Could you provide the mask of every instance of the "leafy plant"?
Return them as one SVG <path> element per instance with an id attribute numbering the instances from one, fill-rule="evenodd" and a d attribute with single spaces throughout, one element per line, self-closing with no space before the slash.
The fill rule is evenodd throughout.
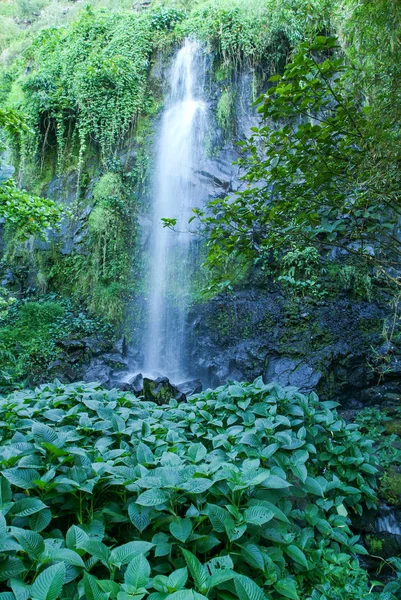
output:
<path id="1" fill-rule="evenodd" d="M 393 234 L 399 218 L 396 190 L 399 186 L 398 158 L 388 142 L 398 134 L 393 125 L 387 123 L 385 131 L 377 127 L 368 107 L 363 108 L 347 87 L 346 66 L 343 58 L 338 57 L 337 39 L 318 36 L 313 43 L 302 43 L 283 73 L 270 79 L 272 85 L 259 101 L 262 124 L 252 129 L 254 134 L 249 141 L 241 142 L 245 157 L 238 162 L 245 168 L 244 179 L 248 185 L 232 198 L 209 201 L 209 210 L 199 216 L 209 232 L 209 254 L 207 264 L 221 280 L 219 268 L 230 257 L 240 255 L 250 263 L 265 250 L 276 249 L 286 253 L 291 247 L 313 246 L 320 251 L 331 247 L 340 248 L 365 266 L 375 265 L 382 272 L 398 264 L 400 253 L 399 245 Z"/>
<path id="2" fill-rule="evenodd" d="M 13 178 L 3 182 L 0 178 L 0 218 L 5 219 L 7 224 L 19 238 L 25 239 L 33 235 L 45 237 L 46 230 L 58 226 L 62 213 L 61 208 L 53 200 L 36 196 L 18 188 Z M 19 144 L 23 135 L 29 131 L 21 113 L 10 108 L 4 109 L 0 108 L 0 131 L 4 130 L 14 143 Z M 5 145 L 0 142 L 0 153 L 5 149 Z"/>
<path id="3" fill-rule="evenodd" d="M 108 339 L 112 338 L 110 329 L 106 322 L 90 317 L 76 304 L 69 300 L 56 297 L 52 295 L 44 296 L 39 301 L 33 298 L 14 301 L 9 307 L 6 316 L 0 322 L 0 368 L 3 372 L 2 382 L 0 388 L 18 387 L 23 382 L 37 383 L 42 380 L 52 362 L 57 358 L 62 358 L 63 352 L 58 342 L 70 338 L 88 336 L 99 334 Z"/>
<path id="4" fill-rule="evenodd" d="M 356 596 L 345 590 L 342 598 L 365 598 L 368 588 L 355 556 L 366 552 L 350 529 L 349 515 L 375 505 L 375 469 L 370 442 L 352 425 L 347 425 L 337 415 L 334 402 L 319 402 L 315 394 L 306 397 L 292 388 L 283 388 L 257 380 L 252 384 L 231 384 L 193 397 L 179 405 L 175 400 L 163 408 L 114 390 L 104 391 L 95 384 L 50 384 L 12 394 L 0 400 L 1 469 L 0 502 L 0 576 L 10 593 L 10 600 L 25 598 L 107 598 L 126 600 L 132 597 L 166 600 L 216 598 L 247 600 L 286 598 L 336 598 L 327 591 L 327 584 L 339 588 L 339 575 L 351 559 L 355 575 L 359 572 L 360 596 Z"/>

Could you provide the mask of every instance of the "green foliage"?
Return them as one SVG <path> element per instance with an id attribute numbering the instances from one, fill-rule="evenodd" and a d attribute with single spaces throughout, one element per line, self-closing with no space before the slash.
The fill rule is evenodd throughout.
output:
<path id="1" fill-rule="evenodd" d="M 212 201 L 202 221 L 210 229 L 208 266 L 217 270 L 229 255 L 240 255 L 251 263 L 263 251 L 274 249 L 288 250 L 293 244 L 302 248 L 306 243 L 319 249 L 332 246 L 339 247 L 368 264 L 374 264 L 380 269 L 396 264 L 401 251 L 392 233 L 399 219 L 397 192 L 399 181 L 397 149 L 382 143 L 389 131 L 378 130 L 369 118 L 369 111 L 363 109 L 347 88 L 343 60 L 335 57 L 336 42 L 334 38 L 317 37 L 313 44 L 304 43 L 285 69 L 284 75 L 271 78 L 272 85 L 258 106 L 263 118 L 261 127 L 255 128 L 253 137 L 242 145 L 245 157 L 238 162 L 247 170 L 244 179 L 249 185 L 233 198 Z"/>
<path id="2" fill-rule="evenodd" d="M 74 131 L 79 140 L 81 158 L 84 153 L 89 136 L 100 144 L 103 155 L 107 154 L 135 122 L 149 103 L 149 94 L 147 83 L 151 45 L 151 32 L 149 20 L 132 14 L 107 14 L 102 12 L 94 13 L 88 9 L 76 22 L 67 28 L 49 29 L 42 33 L 26 51 L 25 60 L 30 61 L 32 68 L 22 85 L 25 95 L 24 109 L 28 114 L 31 122 L 39 136 L 36 140 L 45 145 L 51 132 L 57 139 L 60 163 L 62 164 L 64 148 Z"/>
<path id="3" fill-rule="evenodd" d="M 226 136 L 230 136 L 233 132 L 233 120 L 234 100 L 232 91 L 229 89 L 224 89 L 218 102 L 216 115 L 218 123 L 223 132 Z"/>
<path id="4" fill-rule="evenodd" d="M 325 293 L 319 281 L 322 271 L 320 255 L 315 247 L 309 246 L 302 249 L 295 248 L 284 255 L 279 261 L 281 274 L 278 279 L 285 287 L 295 294 L 302 296 L 308 295 L 312 297 L 323 297 Z"/>
<path id="5" fill-rule="evenodd" d="M 135 596 L 162 600 L 184 598 L 228 598 L 232 600 L 338 598 L 353 600 L 368 597 L 369 587 L 355 556 L 366 552 L 349 529 L 349 515 L 375 503 L 375 469 L 370 442 L 354 427 L 339 419 L 333 402 L 320 403 L 314 393 L 307 397 L 290 388 L 263 384 L 260 378 L 252 384 L 232 384 L 192 397 L 188 402 L 161 407 L 120 392 L 101 390 L 96 384 L 44 385 L 34 390 L 17 392 L 0 400 L 1 470 L 0 499 L 2 529 L 0 575 L 10 591 L 25 589 L 26 598 L 74 597 L 123 599 Z M 349 588 L 358 580 L 358 588 Z"/>
<path id="6" fill-rule="evenodd" d="M 53 200 L 34 196 L 24 190 L 19 189 L 13 180 L 9 180 L 4 183 L 0 183 L 0 218 L 6 219 L 7 225 L 11 227 L 19 238 L 25 239 L 34 235 L 42 237 L 46 237 L 46 230 L 59 225 L 61 214 L 61 208 L 55 204 Z"/>
<path id="7" fill-rule="evenodd" d="M 132 179 L 130 175 L 115 171 L 109 171 L 104 173 L 96 184 L 93 191 L 94 206 L 85 225 L 87 233 L 79 249 L 67 255 L 62 255 L 56 247 L 41 268 L 48 275 L 46 284 L 49 289 L 67 296 L 75 295 L 84 301 L 90 313 L 104 318 L 115 325 L 120 326 L 125 315 L 125 304 L 134 292 L 136 275 L 138 267 L 136 259 L 135 246 L 137 203 L 136 199 L 132 194 Z"/>
<path id="8" fill-rule="evenodd" d="M 344 265 L 339 271 L 338 275 L 341 288 L 352 293 L 356 297 L 368 298 L 369 302 L 372 298 L 372 277 L 362 268 L 358 268 L 352 265 Z"/>
<path id="9" fill-rule="evenodd" d="M 197 5 L 177 29 L 177 35 L 194 36 L 207 44 L 211 49 L 216 50 L 219 56 L 224 62 L 237 66 L 243 63 L 261 66 L 263 64 L 274 70 L 284 61 L 289 50 L 302 40 L 322 31 L 327 23 L 327 4 L 319 0 L 308 2 L 301 1 L 285 3 L 275 0 L 210 0 Z"/>
<path id="10" fill-rule="evenodd" d="M 58 225 L 61 217 L 61 208 L 51 200 L 32 195 L 17 187 L 14 181 L 11 179 L 7 181 L 0 181 L 0 218 L 5 219 L 7 224 L 16 234 L 20 238 L 25 239 L 33 235 L 44 237 L 47 229 Z M 21 113 L 12 109 L 0 109 L 0 130 L 3 129 L 12 139 L 20 142 L 20 137 L 29 130 Z M 0 142 L 0 153 L 6 147 Z"/>
<path id="11" fill-rule="evenodd" d="M 62 349 L 56 344 L 61 340 L 72 337 L 80 337 L 99 333 L 110 336 L 106 323 L 89 317 L 77 306 L 70 301 L 49 295 L 41 297 L 40 301 L 11 299 L 2 301 L 7 303 L 6 311 L 3 307 L 0 313 L 0 387 L 18 386 L 21 382 L 27 381 L 33 383 L 42 380 L 50 363 L 62 355 Z"/>

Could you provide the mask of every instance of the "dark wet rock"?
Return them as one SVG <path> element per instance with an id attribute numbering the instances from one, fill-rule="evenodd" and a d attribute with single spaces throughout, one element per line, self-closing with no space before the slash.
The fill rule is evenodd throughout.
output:
<path id="1" fill-rule="evenodd" d="M 140 373 L 135 375 L 134 374 L 124 375 L 122 378 L 118 379 L 113 378 L 111 382 L 112 387 L 116 387 L 118 389 L 122 391 L 127 391 L 132 393 L 138 396 L 142 396 L 143 390 L 143 375 Z"/>
<path id="2" fill-rule="evenodd" d="M 387 559 L 395 556 L 399 556 L 401 552 L 401 535 L 396 535 L 385 532 L 377 533 L 366 535 L 364 539 L 368 552 L 372 555 L 383 559 Z"/>
<path id="3" fill-rule="evenodd" d="M 101 355 L 101 358 L 104 363 L 110 367 L 115 371 L 127 370 L 128 365 L 128 361 L 121 354 L 115 353 L 106 353 Z"/>
<path id="4" fill-rule="evenodd" d="M 112 369 L 100 359 L 93 359 L 90 364 L 89 368 L 87 370 L 84 375 L 84 382 L 96 382 L 107 387 L 110 383 L 111 373 Z"/>
<path id="5" fill-rule="evenodd" d="M 377 530 L 377 519 L 378 511 L 375 509 L 365 509 L 362 515 L 353 514 L 352 519 L 352 524 L 353 528 L 361 532 L 368 533 L 375 533 Z"/>
<path id="6" fill-rule="evenodd" d="M 5 287 L 11 285 L 13 285 L 15 282 L 15 277 L 13 271 L 10 269 L 8 269 L 4 274 L 2 279 L 1 282 L 1 286 Z"/>
<path id="7" fill-rule="evenodd" d="M 181 392 L 187 397 L 196 394 L 200 393 L 202 391 L 203 387 L 202 383 L 200 379 L 196 379 L 196 380 L 187 381 L 177 385 L 177 389 Z"/>
<path id="8" fill-rule="evenodd" d="M 77 351 L 81 351 L 85 350 L 86 344 L 84 340 L 80 339 L 61 339 L 56 342 L 56 346 L 61 348 L 65 352 L 69 354 L 72 353 L 76 353 Z"/>
<path id="9" fill-rule="evenodd" d="M 63 383 L 70 383 L 75 381 L 79 378 L 77 370 L 73 364 L 69 361 L 67 361 L 60 359 L 51 362 L 48 366 L 46 376 L 47 376 L 47 380 L 52 379 L 57 379 Z"/>
<path id="10" fill-rule="evenodd" d="M 100 336 L 90 336 L 81 339 L 85 344 L 88 351 L 93 357 L 97 357 L 104 353 L 110 352 L 112 349 L 112 343 L 108 340 Z"/>
<path id="11" fill-rule="evenodd" d="M 305 391 L 310 391 L 315 389 L 321 378 L 321 373 L 310 366 L 301 359 L 297 360 L 286 358 L 282 358 L 276 356 L 268 360 L 264 375 L 264 378 L 267 383 L 276 382 L 283 386 L 294 386 L 300 388 Z"/>
<path id="12" fill-rule="evenodd" d="M 223 384 L 229 379 L 251 381 L 262 374 L 267 382 L 275 380 L 282 384 L 298 387 L 305 393 L 315 388 L 321 398 L 337 400 L 344 409 L 359 410 L 362 405 L 374 403 L 395 403 L 401 395 L 401 375 L 398 371 L 401 364 L 401 350 L 393 343 L 384 349 L 380 332 L 384 318 L 388 315 L 388 306 L 361 301 L 357 302 L 344 297 L 311 303 L 307 301 L 292 302 L 276 289 L 264 290 L 253 287 L 226 295 L 221 295 L 206 303 L 194 305 L 190 317 L 191 336 L 194 341 L 190 354 L 194 372 L 200 374 L 205 385 L 213 387 Z M 381 351 L 390 351 L 392 372 L 388 374 L 379 374 L 372 364 L 373 349 L 381 347 Z"/>
<path id="13" fill-rule="evenodd" d="M 118 341 L 116 344 L 116 351 L 120 353 L 121 355 L 125 357 L 128 353 L 128 344 L 125 336 L 123 335 Z"/>
<path id="14" fill-rule="evenodd" d="M 155 380 L 147 378 L 143 378 L 143 393 L 145 400 L 152 401 L 160 405 L 167 403 L 169 400 L 174 399 L 185 400 L 185 397 L 179 389 L 171 383 L 167 377 L 160 377 Z"/>

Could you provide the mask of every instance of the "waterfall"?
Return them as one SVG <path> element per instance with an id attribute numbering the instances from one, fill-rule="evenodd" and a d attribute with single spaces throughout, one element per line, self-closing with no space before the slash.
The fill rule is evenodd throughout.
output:
<path id="1" fill-rule="evenodd" d="M 201 50 L 198 44 L 186 39 L 184 46 L 177 52 L 169 77 L 170 91 L 162 118 L 158 142 L 154 188 L 153 221 L 149 255 L 149 274 L 147 295 L 148 311 L 144 342 L 145 356 L 144 371 L 150 374 L 162 374 L 177 382 L 190 376 L 186 335 L 186 321 L 190 300 L 193 258 L 194 236 L 188 232 L 188 221 L 198 200 L 193 173 L 203 154 L 206 114 L 206 105 L 202 98 L 204 69 Z M 162 218 L 177 218 L 176 231 L 163 227 Z"/>
<path id="2" fill-rule="evenodd" d="M 394 535 L 401 535 L 401 530 L 400 513 L 394 509 L 384 504 L 380 506 L 380 511 L 376 523 L 376 527 L 378 532 L 383 532 L 390 533 Z"/>

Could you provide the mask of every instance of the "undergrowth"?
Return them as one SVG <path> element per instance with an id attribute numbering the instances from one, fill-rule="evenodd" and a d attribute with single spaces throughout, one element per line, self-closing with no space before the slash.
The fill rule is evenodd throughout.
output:
<path id="1" fill-rule="evenodd" d="M 334 402 L 319 402 L 315 394 L 304 396 L 294 389 L 264 384 L 260 379 L 251 384 L 232 384 L 191 397 L 187 402 L 160 407 L 114 390 L 104 391 L 95 384 L 45 384 L 35 390 L 16 392 L 0 400 L 1 514 L 0 575 L 10 600 L 26 599 L 47 600 L 74 598 L 123 600 L 148 598 L 152 600 L 196 600 L 220 598 L 227 600 L 256 600 L 285 598 L 306 600 L 375 598 L 373 588 L 358 563 L 358 555 L 367 553 L 350 529 L 350 516 L 375 505 L 376 469 L 370 441 L 337 416 Z M 384 598 L 396 598 L 389 593 Z"/>
<path id="2" fill-rule="evenodd" d="M 108 340 L 112 338 L 111 330 L 106 321 L 89 317 L 85 311 L 71 300 L 49 294 L 43 296 L 39 299 L 31 298 L 20 300 L 15 300 L 1 313 L 0 328 L 0 392 L 10 387 L 14 388 L 24 384 L 34 384 L 43 379 L 51 363 L 62 356 L 63 352 L 59 342 L 66 339 L 97 335 L 105 336 Z"/>

